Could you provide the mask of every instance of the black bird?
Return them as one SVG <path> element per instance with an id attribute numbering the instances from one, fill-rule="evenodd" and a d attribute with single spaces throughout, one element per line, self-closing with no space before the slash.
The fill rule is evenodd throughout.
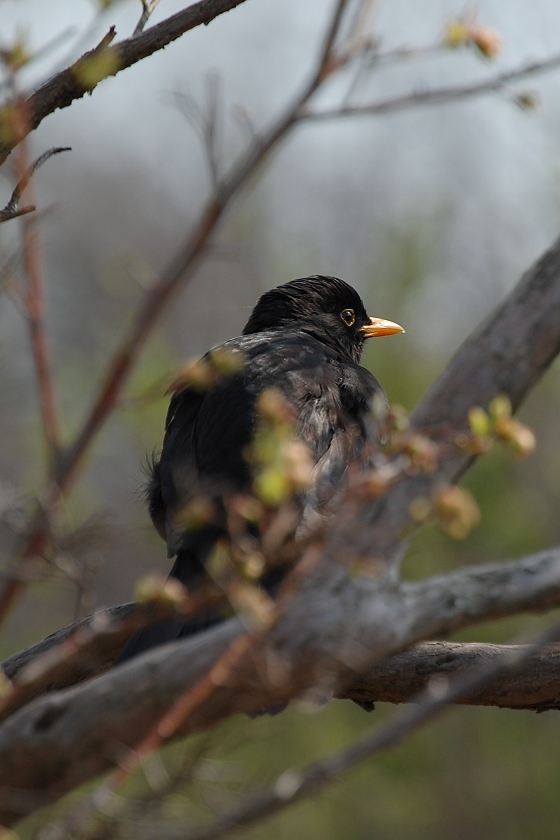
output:
<path id="1" fill-rule="evenodd" d="M 214 523 L 195 530 L 186 529 L 179 514 L 191 500 L 202 495 L 217 497 L 250 490 L 252 478 L 245 454 L 255 431 L 257 397 L 267 388 L 277 388 L 293 408 L 299 437 L 308 445 L 314 464 L 313 481 L 305 502 L 317 508 L 332 495 L 351 462 L 366 458 L 367 445 L 372 433 L 370 412 L 375 394 L 385 400 L 384 392 L 374 376 L 359 364 L 366 338 L 401 333 L 403 328 L 392 322 L 368 316 L 359 294 L 343 280 L 328 276 L 311 276 L 289 282 L 261 295 L 241 335 L 218 347 L 240 358 L 240 369 L 204 388 L 193 382 L 179 383 L 169 405 L 160 460 L 154 462 L 148 488 L 149 513 L 157 531 L 167 543 L 169 557 L 176 557 L 171 575 L 189 587 L 204 575 L 204 564 L 217 539 L 224 533 L 224 527 Z M 170 619 L 139 631 L 126 646 L 118 661 L 124 661 L 151 647 L 193 633 L 219 620 L 215 615 L 200 619 Z"/>

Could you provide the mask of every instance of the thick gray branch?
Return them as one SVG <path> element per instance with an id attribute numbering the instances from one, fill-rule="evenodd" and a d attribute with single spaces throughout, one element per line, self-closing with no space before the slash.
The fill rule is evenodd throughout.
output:
<path id="1" fill-rule="evenodd" d="M 138 606 L 132 603 L 128 603 L 105 610 L 101 610 L 94 614 L 69 625 L 55 632 L 39 642 L 22 651 L 14 654 L 2 662 L 2 669 L 8 678 L 13 679 L 29 666 L 77 633 L 90 628 L 96 622 L 104 627 L 103 632 L 97 635 L 105 637 L 109 635 L 110 639 L 109 646 L 100 650 L 101 661 L 94 665 L 90 663 L 90 670 L 87 675 L 92 676 L 104 667 L 108 667 L 118 655 L 128 637 L 128 633 L 116 639 L 111 630 L 129 618 Z"/>
<path id="2" fill-rule="evenodd" d="M 218 817 L 213 823 L 202 825 L 183 835 L 184 840 L 216 840 L 237 832 L 282 810 L 305 797 L 318 793 L 349 769 L 365 759 L 396 746 L 452 703 L 459 703 L 488 687 L 499 677 L 506 678 L 520 669 L 535 655 L 540 654 L 547 644 L 558 643 L 559 631 L 558 626 L 543 635 L 530 646 L 509 647 L 477 669 L 457 674 L 451 679 L 444 677 L 432 680 L 421 694 L 414 698 L 414 704 L 402 709 L 385 724 L 375 728 L 358 741 L 343 749 L 300 770 L 286 770 L 272 785 L 251 795 L 236 808 Z"/>
<path id="3" fill-rule="evenodd" d="M 454 678 L 478 670 L 498 661 L 500 656 L 508 652 L 516 656 L 524 646 L 445 642 L 423 642 L 408 650 L 391 656 L 375 664 L 337 695 L 341 699 L 350 699 L 366 708 L 371 707 L 375 702 L 405 703 L 424 689 L 433 678 Z M 459 701 L 465 704 L 529 710 L 540 712 L 553 709 L 560 710 L 560 645 L 555 645 L 530 658 L 521 671 L 503 676 L 474 695 Z"/>
<path id="4" fill-rule="evenodd" d="M 205 728 L 237 712 L 252 712 L 285 701 L 319 682 L 319 690 L 364 701 L 364 685 L 371 679 L 376 691 L 375 672 L 366 671 L 367 677 L 357 679 L 355 670 L 369 659 L 396 651 L 426 636 L 525 610 L 541 610 L 560 604 L 560 549 L 516 561 L 467 568 L 451 574 L 380 591 L 372 579 L 351 579 L 341 573 L 337 588 L 321 592 L 308 583 L 294 600 L 288 613 L 270 636 L 268 648 L 259 647 L 225 685 L 219 687 L 191 717 L 179 734 Z M 87 683 L 43 697 L 16 712 L 0 726 L 0 820 L 7 824 L 19 818 L 12 805 L 15 788 L 26 791 L 26 796 L 53 800 L 77 785 L 110 768 L 124 746 L 134 746 L 163 713 L 187 689 L 195 684 L 242 631 L 240 621 L 233 619 L 190 640 L 161 647 Z M 541 694 L 538 702 L 552 704 L 553 694 Z M 534 702 L 535 692 L 528 694 L 528 706 Z M 274 676 L 272 683 L 267 680 L 267 672 Z M 2 800 L 2 788 L 10 790 Z M 411 680 L 419 679 L 413 670 Z"/>

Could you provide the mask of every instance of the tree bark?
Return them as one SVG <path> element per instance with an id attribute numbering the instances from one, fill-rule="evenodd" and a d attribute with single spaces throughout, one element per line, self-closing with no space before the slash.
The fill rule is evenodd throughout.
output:
<path id="1" fill-rule="evenodd" d="M 366 708 L 371 708 L 375 702 L 385 702 L 397 704 L 409 702 L 424 689 L 433 678 L 454 678 L 492 663 L 505 653 L 517 654 L 524 646 L 447 642 L 423 642 L 410 649 L 382 660 L 353 680 L 350 686 L 337 695 L 340 699 L 350 699 Z M 479 692 L 460 701 L 466 705 L 479 705 L 540 712 L 560 709 L 560 645 L 553 645 L 531 658 L 521 671 L 507 675 Z"/>
<path id="2" fill-rule="evenodd" d="M 408 694 L 403 677 L 396 687 L 394 673 L 402 673 L 401 660 L 380 663 L 381 672 L 369 667 L 357 676 L 365 661 L 413 643 L 424 635 L 444 632 L 524 610 L 541 610 L 560 604 L 560 549 L 515 561 L 466 568 L 454 573 L 396 587 L 380 596 L 373 580 L 348 578 L 335 592 L 302 591 L 290 605 L 290 611 L 272 633 L 266 645 L 258 645 L 244 662 L 185 723 L 176 735 L 207 728 L 238 712 L 253 714 L 281 703 L 317 684 L 320 692 L 350 698 L 362 704 L 393 697 L 408 701 L 421 681 L 423 660 L 427 669 L 424 679 L 445 670 L 445 658 L 438 652 L 417 657 Z M 54 801 L 69 790 L 112 767 L 124 747 L 133 747 L 171 704 L 198 682 L 245 628 L 239 619 L 232 620 L 188 640 L 160 647 L 89 682 L 41 698 L 12 714 L 0 727 L 0 822 L 9 826 L 21 816 L 10 803 L 16 788 L 34 801 Z M 550 687 L 537 691 L 534 677 L 519 683 L 511 682 L 509 690 L 493 689 L 501 704 L 517 708 L 553 708 L 559 678 L 557 649 L 542 657 Z M 499 653 L 499 646 L 480 646 L 476 655 L 455 650 L 455 672 Z"/>

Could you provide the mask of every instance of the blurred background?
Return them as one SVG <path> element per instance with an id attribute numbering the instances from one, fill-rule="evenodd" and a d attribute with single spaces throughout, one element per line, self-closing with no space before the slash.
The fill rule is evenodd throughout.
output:
<path id="1" fill-rule="evenodd" d="M 517 84 L 510 93 L 395 114 L 304 125 L 296 129 L 233 205 L 211 251 L 188 288 L 174 302 L 146 348 L 122 402 L 91 452 L 84 475 L 63 513 L 59 555 L 89 569 L 87 598 L 61 573 L 30 586 L 0 640 L 0 653 L 6 656 L 73 620 L 77 613 L 132 599 L 134 581 L 150 570 L 168 571 L 164 545 L 154 533 L 142 500 L 143 463 L 161 443 L 166 404 L 160 383 L 183 361 L 240 332 L 257 297 L 267 288 L 300 276 L 319 273 L 340 275 L 360 291 L 370 312 L 405 325 L 405 337 L 369 344 L 365 359 L 392 401 L 411 409 L 463 340 L 560 233 L 560 71 Z M 72 436 L 84 416 L 106 362 L 142 293 L 184 240 L 211 186 L 199 140 L 176 104 L 177 92 L 203 102 L 211 77 L 219 80 L 221 101 L 220 166 L 225 169 L 247 142 L 240 107 L 258 129 L 282 111 L 310 73 L 332 4 L 323 0 L 249 0 L 243 5 L 104 83 L 72 107 L 48 117 L 31 138 L 33 157 L 52 145 L 72 146 L 73 151 L 48 162 L 36 177 L 49 305 L 49 326 L 66 432 Z M 326 793 L 247 833 L 250 838 L 384 838 L 557 839 L 560 816 L 560 723 L 555 715 L 457 708 L 388 755 L 360 767 Z M 482 509 L 482 524 L 461 544 L 428 527 L 413 542 L 402 573 L 411 578 L 445 571 L 462 564 L 512 558 L 556 544 L 560 541 L 560 375 L 556 364 L 528 400 L 520 417 L 537 431 L 538 452 L 522 464 L 498 449 L 475 466 L 466 481 Z M 226 806 L 244 785 L 335 750 L 393 712 L 381 704 L 371 716 L 347 702 L 334 701 L 315 715 L 296 705 L 275 719 L 231 721 L 214 736 L 213 751 L 195 780 L 197 802 L 179 793 L 162 806 L 165 818 L 190 818 L 196 809 Z M 6 558 L 44 477 L 44 455 L 33 371 L 24 320 L 11 299 L 0 295 L 0 550 Z M 378 68 L 361 78 L 359 93 L 364 101 L 436 85 L 468 82 L 559 50 L 560 6 L 552 0 L 480 0 L 477 20 L 501 32 L 504 51 L 491 63 L 470 50 L 447 50 Z M 0 35 L 3 47 L 22 36 L 34 50 L 65 32 L 60 44 L 22 77 L 31 86 L 95 44 L 113 22 L 120 39 L 132 33 L 141 7 L 135 0 L 114 3 L 99 17 L 99 5 L 83 0 L 0 0 Z M 384 49 L 440 42 L 447 21 L 465 12 L 464 2 L 387 0 L 378 6 L 374 30 Z M 551 618 L 529 616 L 477 628 L 456 638 L 499 642 L 524 636 Z M 0 254 L 4 259 L 18 249 L 18 221 L 0 227 Z M 184 7 L 179 0 L 161 0 L 151 24 Z M 524 111 L 513 102 L 513 93 L 527 92 L 540 101 L 539 108 Z M 0 206 L 7 202 L 13 186 L 8 177 L 0 183 Z M 168 761 L 177 762 L 191 743 L 172 748 Z M 335 82 L 320 97 L 326 106 L 337 93 Z"/>

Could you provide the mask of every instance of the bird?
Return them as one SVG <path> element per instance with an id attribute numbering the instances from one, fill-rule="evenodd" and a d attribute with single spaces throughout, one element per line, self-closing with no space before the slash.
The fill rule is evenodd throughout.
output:
<path id="1" fill-rule="evenodd" d="M 256 430 L 258 398 L 270 388 L 280 393 L 293 412 L 296 437 L 307 446 L 313 468 L 302 508 L 319 510 L 333 497 L 351 463 L 367 460 L 369 447 L 377 433 L 371 413 L 375 398 L 386 404 L 385 393 L 374 375 L 359 364 L 366 339 L 402 333 L 404 328 L 389 320 L 369 317 L 356 289 L 335 276 L 315 275 L 289 281 L 260 295 L 240 336 L 229 340 L 202 357 L 197 376 L 178 378 L 172 389 L 161 453 L 152 463 L 147 489 L 148 509 L 157 533 L 166 541 L 169 558 L 175 558 L 170 576 L 190 588 L 205 575 L 205 564 L 224 529 L 224 521 L 208 522 L 199 528 L 188 528 L 181 514 L 193 499 L 210 495 L 218 504 L 230 494 L 251 492 L 252 474 L 247 453 Z M 153 647 L 201 631 L 224 617 L 214 611 L 200 617 L 167 619 L 136 632 L 117 660 L 119 664 Z M 213 359 L 234 360 L 228 375 L 212 378 Z M 262 582 L 273 595 L 279 582 L 272 576 Z"/>

